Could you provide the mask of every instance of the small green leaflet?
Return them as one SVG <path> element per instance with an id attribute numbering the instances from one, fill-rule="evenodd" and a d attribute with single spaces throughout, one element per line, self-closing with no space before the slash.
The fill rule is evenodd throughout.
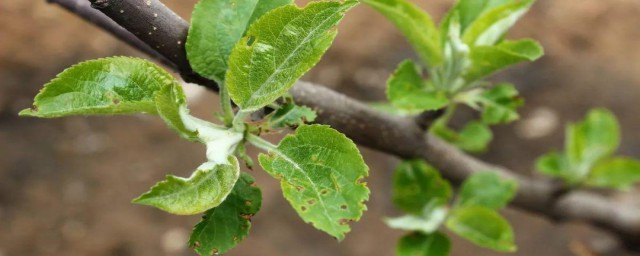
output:
<path id="1" fill-rule="evenodd" d="M 627 190 L 631 188 L 634 183 L 640 181 L 640 161 L 633 159 L 622 157 L 616 157 L 602 161 L 597 164 L 590 173 L 586 180 L 586 183 L 591 186 Z"/>
<path id="2" fill-rule="evenodd" d="M 472 64 L 468 70 L 464 73 L 464 78 L 467 82 L 471 82 L 479 80 L 509 66 L 526 61 L 534 61 L 541 57 L 544 53 L 542 46 L 538 42 L 528 39 L 522 39 L 524 40 L 512 41 L 506 40 L 494 46 L 479 46 L 471 48 L 470 57 Z"/>
<path id="3" fill-rule="evenodd" d="M 594 109 L 588 113 L 584 121 L 576 124 L 567 125 L 565 137 L 565 153 L 554 152 L 544 155 L 537 160 L 536 165 L 538 171 L 550 176 L 562 178 L 566 182 L 570 184 L 576 184 L 585 180 L 597 163 L 611 156 L 619 146 L 620 140 L 620 130 L 617 119 L 612 113 L 605 109 Z"/>
<path id="4" fill-rule="evenodd" d="M 468 207 L 479 206 L 494 209 L 500 209 L 506 206 L 513 198 L 517 190 L 517 183 L 512 180 L 501 179 L 497 174 L 490 172 L 479 172 L 466 179 L 462 185 L 457 203 L 457 207 Z"/>
<path id="5" fill-rule="evenodd" d="M 188 35 L 186 45 L 187 56 L 194 70 L 200 74 L 219 83 L 223 82 L 228 67 L 227 60 L 233 48 L 243 35 L 250 24 L 258 18 L 272 9 L 292 3 L 292 0 L 200 0 L 193 10 L 191 24 Z"/>
<path id="6" fill-rule="evenodd" d="M 451 244 L 447 236 L 439 232 L 435 232 L 431 234 L 426 234 L 415 232 L 404 236 L 400 239 L 396 249 L 396 256 L 448 256 L 451 248 Z"/>
<path id="7" fill-rule="evenodd" d="M 414 48 L 424 63 L 429 67 L 433 67 L 441 64 L 443 60 L 442 49 L 440 34 L 431 17 L 417 6 L 406 0 L 361 0 L 382 14 L 394 24 L 405 36 Z"/>
<path id="8" fill-rule="evenodd" d="M 499 84 L 494 87 L 486 90 L 482 89 L 471 90 L 463 93 L 457 97 L 459 101 L 464 103 L 473 108 L 482 112 L 482 122 L 489 125 L 494 124 L 502 124 L 509 123 L 518 119 L 519 116 L 516 110 L 523 105 L 524 101 L 520 96 L 519 98 L 517 89 L 512 84 Z"/>
<path id="9" fill-rule="evenodd" d="M 258 212 L 261 206 L 262 196 L 260 189 L 255 186 L 255 182 L 253 177 L 246 173 L 242 173 L 232 191 L 224 202 L 218 206 L 205 212 L 201 222 L 195 226 L 189 240 L 189 246 L 195 249 L 196 252 L 201 255 L 207 255 L 222 254 L 233 248 L 248 236 L 251 225 L 250 218 Z"/>
<path id="10" fill-rule="evenodd" d="M 514 243 L 514 236 L 513 231 L 509 223 L 495 211 L 491 209 L 483 207 L 464 207 L 453 211 L 446 223 L 447 228 L 462 237 L 474 243 L 479 246 L 488 248 L 499 251 L 513 252 L 517 249 Z"/>
<path id="11" fill-rule="evenodd" d="M 168 125 L 182 136 L 188 139 L 195 140 L 196 134 L 186 129 L 182 121 L 176 113 L 180 107 L 185 105 L 185 97 L 182 89 L 171 75 L 156 65 L 148 61 L 140 59 L 127 57 L 113 57 L 83 62 L 66 69 L 44 87 L 35 98 L 33 109 L 26 109 L 20 112 L 20 116 L 27 116 L 49 118 L 78 115 L 130 114 L 136 113 L 159 114 Z"/>
<path id="12" fill-rule="evenodd" d="M 566 154 L 569 164 L 579 172 L 580 176 L 586 176 L 586 170 L 593 166 L 597 161 L 614 153 L 620 143 L 620 130 L 617 119 L 612 113 L 605 109 L 596 109 L 589 112 L 585 120 L 581 123 L 569 125 L 567 129 L 567 137 L 565 142 Z"/>
<path id="13" fill-rule="evenodd" d="M 512 27 L 518 19 L 526 13 L 531 5 L 533 4 L 534 0 L 514 0 L 509 3 L 499 6 L 488 11 L 481 15 L 470 24 L 465 31 L 463 37 L 463 41 L 472 48 L 476 46 L 490 46 L 495 44 L 503 38 L 508 29 Z"/>
<path id="14" fill-rule="evenodd" d="M 217 164 L 210 162 L 205 163 L 199 167 L 189 178 L 182 178 L 171 175 L 168 175 L 165 180 L 157 184 L 148 192 L 133 200 L 134 203 L 152 206 L 156 207 L 170 213 L 181 215 L 189 215 L 201 213 L 207 210 L 217 206 L 225 200 L 237 181 L 240 172 L 238 162 L 235 157 L 230 156 L 227 164 Z"/>
<path id="15" fill-rule="evenodd" d="M 433 208 L 443 206 L 447 203 L 451 196 L 452 190 L 448 182 L 443 179 L 435 168 L 420 160 L 407 160 L 400 163 L 395 171 L 393 179 L 393 187 L 392 200 L 396 206 L 406 212 L 416 215 L 422 215 L 426 207 Z"/>
<path id="16" fill-rule="evenodd" d="M 301 9 L 293 5 L 289 5 L 278 8 L 268 13 L 254 23 L 247 32 L 247 36 L 243 37 L 234 47 L 229 58 L 229 70 L 226 76 L 226 81 L 231 99 L 245 112 L 255 111 L 271 103 L 281 96 L 305 73 L 316 64 L 332 43 L 336 35 L 334 28 L 343 17 L 346 11 L 357 5 L 357 1 L 349 0 L 342 3 L 333 1 L 327 2 L 313 2 Z"/>
<path id="17" fill-rule="evenodd" d="M 476 121 L 469 122 L 460 132 L 458 139 L 457 145 L 464 150 L 471 152 L 481 152 L 485 151 L 488 145 L 491 141 L 493 137 L 492 131 L 486 125 Z"/>
<path id="18" fill-rule="evenodd" d="M 494 8 L 501 5 L 512 2 L 514 0 L 480 0 L 482 1 L 474 0 L 459 0 L 453 8 L 449 10 L 446 17 L 443 22 L 442 28 L 447 28 L 451 17 L 454 13 L 458 13 L 461 27 L 461 32 L 465 31 L 467 27 L 481 15 Z"/>
<path id="19" fill-rule="evenodd" d="M 427 110 L 432 110 L 439 109 L 447 105 L 449 101 L 444 91 L 439 91 L 431 85 L 423 81 L 421 69 L 412 60 L 406 60 L 401 63 L 397 69 L 387 82 L 387 96 L 390 102 L 396 107 L 410 112 L 417 113 Z"/>
<path id="20" fill-rule="evenodd" d="M 313 122 L 318 115 L 311 109 L 307 107 L 302 106 L 298 106 L 292 103 L 287 103 L 279 107 L 269 118 L 269 127 L 272 128 L 297 127 L 306 123 Z"/>
<path id="21" fill-rule="evenodd" d="M 262 167 L 270 174 L 280 180 L 284 196 L 305 222 L 311 223 L 315 227 L 341 240 L 350 229 L 349 221 L 358 221 L 366 207 L 364 203 L 369 197 L 369 190 L 362 181 L 368 174 L 368 169 L 354 143 L 344 135 L 327 126 L 317 125 L 302 125 L 296 130 L 295 134 L 286 136 L 275 149 L 271 150 L 270 155 L 260 154 L 259 160 Z"/>

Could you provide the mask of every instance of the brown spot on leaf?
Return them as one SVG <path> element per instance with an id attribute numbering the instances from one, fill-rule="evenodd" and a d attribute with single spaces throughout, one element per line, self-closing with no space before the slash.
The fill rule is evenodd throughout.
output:
<path id="1" fill-rule="evenodd" d="M 301 206 L 300 208 L 302 212 L 303 210 L 303 212 L 307 210 L 308 209 L 304 206 Z"/>
<path id="2" fill-rule="evenodd" d="M 345 210 L 349 207 L 348 206 L 344 204 L 339 207 L 343 210 Z"/>
<path id="3" fill-rule="evenodd" d="M 320 191 L 321 196 L 322 195 L 326 195 L 328 192 L 328 190 L 324 189 Z"/>
<path id="4" fill-rule="evenodd" d="M 299 192 L 303 191 L 304 189 L 304 187 L 300 186 L 295 186 L 295 189 Z"/>
<path id="5" fill-rule="evenodd" d="M 241 214 L 240 217 L 245 220 L 250 221 L 253 215 L 249 214 Z"/>
<path id="6" fill-rule="evenodd" d="M 245 201 L 245 205 L 247 206 L 251 206 L 252 205 L 252 201 Z"/>
<path id="7" fill-rule="evenodd" d="M 316 203 L 317 202 L 313 199 L 309 200 L 306 202 L 310 205 L 312 205 Z"/>
<path id="8" fill-rule="evenodd" d="M 116 105 L 120 104 L 120 100 L 118 99 L 113 99 L 112 101 L 114 105 Z"/>
<path id="9" fill-rule="evenodd" d="M 340 219 L 338 223 L 341 225 L 348 225 L 350 220 L 346 219 Z"/>
<path id="10" fill-rule="evenodd" d="M 199 241 L 195 241 L 192 246 L 193 248 L 197 248 L 201 247 L 201 243 Z"/>

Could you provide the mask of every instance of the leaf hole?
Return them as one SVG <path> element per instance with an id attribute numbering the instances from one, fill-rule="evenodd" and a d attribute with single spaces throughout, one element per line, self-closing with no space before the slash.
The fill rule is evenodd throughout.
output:
<path id="1" fill-rule="evenodd" d="M 255 44 L 256 38 L 256 37 L 252 35 L 249 35 L 249 37 L 247 41 L 247 47 L 249 47 L 253 46 L 254 42 Z"/>

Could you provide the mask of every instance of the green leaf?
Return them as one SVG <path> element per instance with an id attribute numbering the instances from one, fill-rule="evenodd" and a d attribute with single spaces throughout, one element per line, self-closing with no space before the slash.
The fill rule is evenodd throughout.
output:
<path id="1" fill-rule="evenodd" d="M 640 161 L 633 159 L 621 157 L 616 157 L 599 162 L 592 170 L 586 180 L 587 184 L 591 186 L 626 190 L 631 188 L 634 183 L 640 181 Z"/>
<path id="2" fill-rule="evenodd" d="M 196 134 L 185 128 L 178 114 L 180 108 L 185 107 L 185 97 L 182 89 L 171 75 L 156 65 L 148 61 L 140 59 L 127 57 L 113 57 L 103 59 L 93 60 L 77 64 L 65 70 L 45 86 L 35 98 L 34 107 L 20 112 L 20 116 L 27 116 L 49 118 L 79 115 L 98 115 L 143 113 L 152 114 L 159 114 L 168 125 L 186 138 L 195 140 Z"/>
<path id="3" fill-rule="evenodd" d="M 605 109 L 596 109 L 589 112 L 585 120 L 581 123 L 573 124 L 568 126 L 565 144 L 567 160 L 571 167 L 576 172 L 578 177 L 586 177 L 590 168 L 598 161 L 612 154 L 618 148 L 620 141 L 620 130 L 617 119 L 612 113 Z"/>
<path id="4" fill-rule="evenodd" d="M 514 252 L 516 248 L 513 231 L 509 223 L 495 211 L 491 209 L 482 207 L 467 207 L 454 210 L 445 225 L 455 233 L 479 246 L 488 248 L 499 251 Z"/>
<path id="5" fill-rule="evenodd" d="M 536 168 L 539 172 L 549 176 L 554 177 L 560 178 L 570 183 L 574 183 L 580 180 L 577 174 L 572 172 L 568 164 L 564 155 L 560 153 L 556 152 L 552 152 L 542 156 L 537 159 L 536 164 Z"/>
<path id="6" fill-rule="evenodd" d="M 534 0 L 513 0 L 511 3 L 505 4 L 491 10 L 481 15 L 470 24 L 463 35 L 463 41 L 468 45 L 472 47 L 477 46 L 490 46 L 495 44 L 504 37 L 506 33 L 515 23 L 520 17 L 524 15 L 531 5 L 533 4 Z"/>
<path id="7" fill-rule="evenodd" d="M 302 106 L 298 106 L 294 104 L 290 103 L 286 103 L 281 106 L 269 117 L 269 126 L 272 128 L 297 127 L 306 123 L 313 122 L 318 115 L 311 109 L 307 107 Z"/>
<path id="8" fill-rule="evenodd" d="M 543 55 L 543 50 L 541 45 L 536 41 L 528 39 L 513 41 L 506 40 L 494 46 L 479 46 L 471 48 L 470 57 L 472 65 L 470 67 L 464 74 L 464 79 L 468 82 L 473 82 L 488 76 L 498 71 L 515 64 L 526 61 L 535 61 Z"/>
<path id="9" fill-rule="evenodd" d="M 388 226 L 392 228 L 397 229 L 408 231 L 419 231 L 423 233 L 427 234 L 431 233 L 435 231 L 439 228 L 446 218 L 448 212 L 446 207 L 438 207 L 427 211 L 421 215 L 405 215 L 400 217 L 390 218 L 386 218 L 385 221 Z"/>
<path id="10" fill-rule="evenodd" d="M 451 197 L 452 191 L 449 183 L 442 178 L 437 170 L 433 167 L 421 160 L 407 160 L 400 163 L 395 171 L 393 179 L 393 187 L 392 200 L 396 206 L 406 212 L 416 215 L 422 215 L 424 211 L 425 207 L 432 206 L 433 208 L 445 205 Z"/>
<path id="11" fill-rule="evenodd" d="M 292 3 L 292 0 L 200 0 L 193 10 L 191 24 L 188 35 L 186 45 L 187 56 L 193 69 L 200 74 L 219 83 L 223 81 L 228 68 L 227 64 L 227 60 L 234 46 L 244 34 L 249 25 L 255 20 L 272 9 Z"/>
<path id="12" fill-rule="evenodd" d="M 365 164 L 355 144 L 345 136 L 337 131 L 326 126 L 318 125 L 302 125 L 296 130 L 295 134 L 286 136 L 275 149 L 270 150 L 270 155 L 261 154 L 259 158 L 261 166 L 270 174 L 280 180 L 284 196 L 305 222 L 310 223 L 316 228 L 326 232 L 340 240 L 344 239 L 344 234 L 350 230 L 348 223 L 359 219 L 366 208 L 364 202 L 368 200 L 369 190 L 361 180 L 368 175 L 368 168 Z"/>
<path id="13" fill-rule="evenodd" d="M 168 175 L 165 180 L 158 183 L 148 192 L 133 200 L 134 203 L 152 206 L 163 210 L 170 213 L 181 215 L 189 215 L 201 213 L 222 203 L 231 191 L 239 176 L 239 168 L 237 159 L 231 155 L 226 164 L 220 164 L 209 162 L 203 164 L 188 178 L 184 178 Z"/>
<path id="14" fill-rule="evenodd" d="M 431 17 L 417 6 L 406 0 L 363 0 L 361 1 L 369 5 L 385 16 L 388 19 L 402 32 L 409 42 L 414 48 L 424 63 L 429 67 L 433 67 L 441 64 L 443 60 L 442 49 L 440 34 Z"/>
<path id="15" fill-rule="evenodd" d="M 468 26 L 474 22 L 479 16 L 496 7 L 512 2 L 514 0 L 459 0 L 453 8 L 451 8 L 443 22 L 443 24 L 448 24 L 452 15 L 455 13 L 458 13 L 460 21 L 461 28 L 461 32 L 464 32 Z M 442 27 L 448 28 L 448 25 L 444 26 Z"/>
<path id="16" fill-rule="evenodd" d="M 248 236 L 251 225 L 251 217 L 257 213 L 261 207 L 262 197 L 260 189 L 255 186 L 255 182 L 253 177 L 243 172 L 225 201 L 218 206 L 205 212 L 201 221 L 195 226 L 188 243 L 198 254 L 203 255 L 223 254 L 236 246 L 241 241 Z"/>
<path id="17" fill-rule="evenodd" d="M 437 232 L 430 234 L 424 234 L 417 232 L 416 232 L 403 236 L 399 241 L 396 250 L 396 256 L 446 256 L 450 254 L 451 244 L 447 236 L 439 232 Z"/>
<path id="18" fill-rule="evenodd" d="M 301 9 L 293 5 L 284 6 L 269 12 L 252 25 L 245 36 L 235 45 L 229 58 L 229 70 L 226 76 L 226 81 L 231 99 L 245 112 L 255 111 L 271 103 L 281 96 L 305 73 L 317 63 L 333 41 L 336 35 L 334 28 L 343 17 L 346 11 L 357 5 L 357 1 L 350 0 L 343 3 L 337 2 L 313 2 Z"/>
<path id="19" fill-rule="evenodd" d="M 516 109 L 523 105 L 524 100 L 518 96 L 518 91 L 512 84 L 500 84 L 492 88 L 485 90 L 481 89 L 471 90 L 458 95 L 457 100 L 464 103 L 477 110 L 482 111 L 482 122 L 489 125 L 494 124 L 502 124 L 511 122 L 517 120 L 519 116 Z"/>
<path id="20" fill-rule="evenodd" d="M 485 151 L 488 145 L 492 141 L 493 135 L 489 127 L 482 123 L 477 121 L 470 122 L 461 130 L 457 139 L 454 143 L 463 150 L 471 152 L 481 152 Z"/>
<path id="21" fill-rule="evenodd" d="M 406 60 L 401 63 L 397 69 L 387 82 L 387 96 L 390 101 L 395 107 L 409 111 L 414 113 L 418 113 L 427 110 L 433 110 L 441 108 L 448 104 L 448 99 L 445 91 L 439 91 L 423 81 L 421 69 L 412 60 Z"/>
<path id="22" fill-rule="evenodd" d="M 472 175 L 462 184 L 457 204 L 458 207 L 472 207 L 477 206 L 495 209 L 500 209 L 506 206 L 514 197 L 517 191 L 517 183 L 513 180 L 502 179 L 496 174 L 492 172 L 480 172 Z"/>

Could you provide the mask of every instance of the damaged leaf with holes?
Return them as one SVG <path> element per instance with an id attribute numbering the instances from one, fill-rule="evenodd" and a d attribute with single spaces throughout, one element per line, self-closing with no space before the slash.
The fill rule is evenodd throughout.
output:
<path id="1" fill-rule="evenodd" d="M 266 13 L 271 10 L 284 5 L 291 4 L 294 0 L 200 0 L 194 8 L 186 45 L 186 52 L 190 63 L 194 70 L 200 74 L 219 83 L 223 82 L 228 66 L 227 60 L 234 46 L 242 37 L 247 29 L 253 22 Z"/>
<path id="2" fill-rule="evenodd" d="M 199 255 L 208 255 L 225 253 L 239 244 L 242 240 L 248 236 L 251 225 L 251 217 L 257 213 L 261 206 L 262 197 L 260 189 L 255 186 L 255 179 L 248 174 L 244 173 L 241 175 L 232 191 L 224 202 L 216 207 L 207 211 L 200 222 L 194 228 L 189 240 L 189 244 Z"/>
<path id="3" fill-rule="evenodd" d="M 284 196 L 304 221 L 340 240 L 350 231 L 349 222 L 359 220 L 366 208 L 365 203 L 369 197 L 369 190 L 362 181 L 368 174 L 368 168 L 354 143 L 344 135 L 333 129 L 322 125 L 302 125 L 296 130 L 295 134 L 286 136 L 275 149 L 271 150 L 268 155 L 261 154 L 259 158 L 261 166 L 271 175 L 280 180 Z"/>
<path id="4" fill-rule="evenodd" d="M 228 61 L 229 69 L 225 78 L 231 98 L 243 111 L 248 112 L 255 111 L 273 102 L 288 91 L 300 77 L 318 63 L 321 57 L 331 45 L 337 33 L 334 28 L 344 16 L 345 12 L 359 3 L 354 0 L 348 0 L 342 3 L 336 1 L 312 2 L 303 8 L 299 8 L 294 5 L 289 5 L 278 8 L 268 13 L 258 20 L 250 27 L 245 36 L 236 44 L 231 53 Z"/>

